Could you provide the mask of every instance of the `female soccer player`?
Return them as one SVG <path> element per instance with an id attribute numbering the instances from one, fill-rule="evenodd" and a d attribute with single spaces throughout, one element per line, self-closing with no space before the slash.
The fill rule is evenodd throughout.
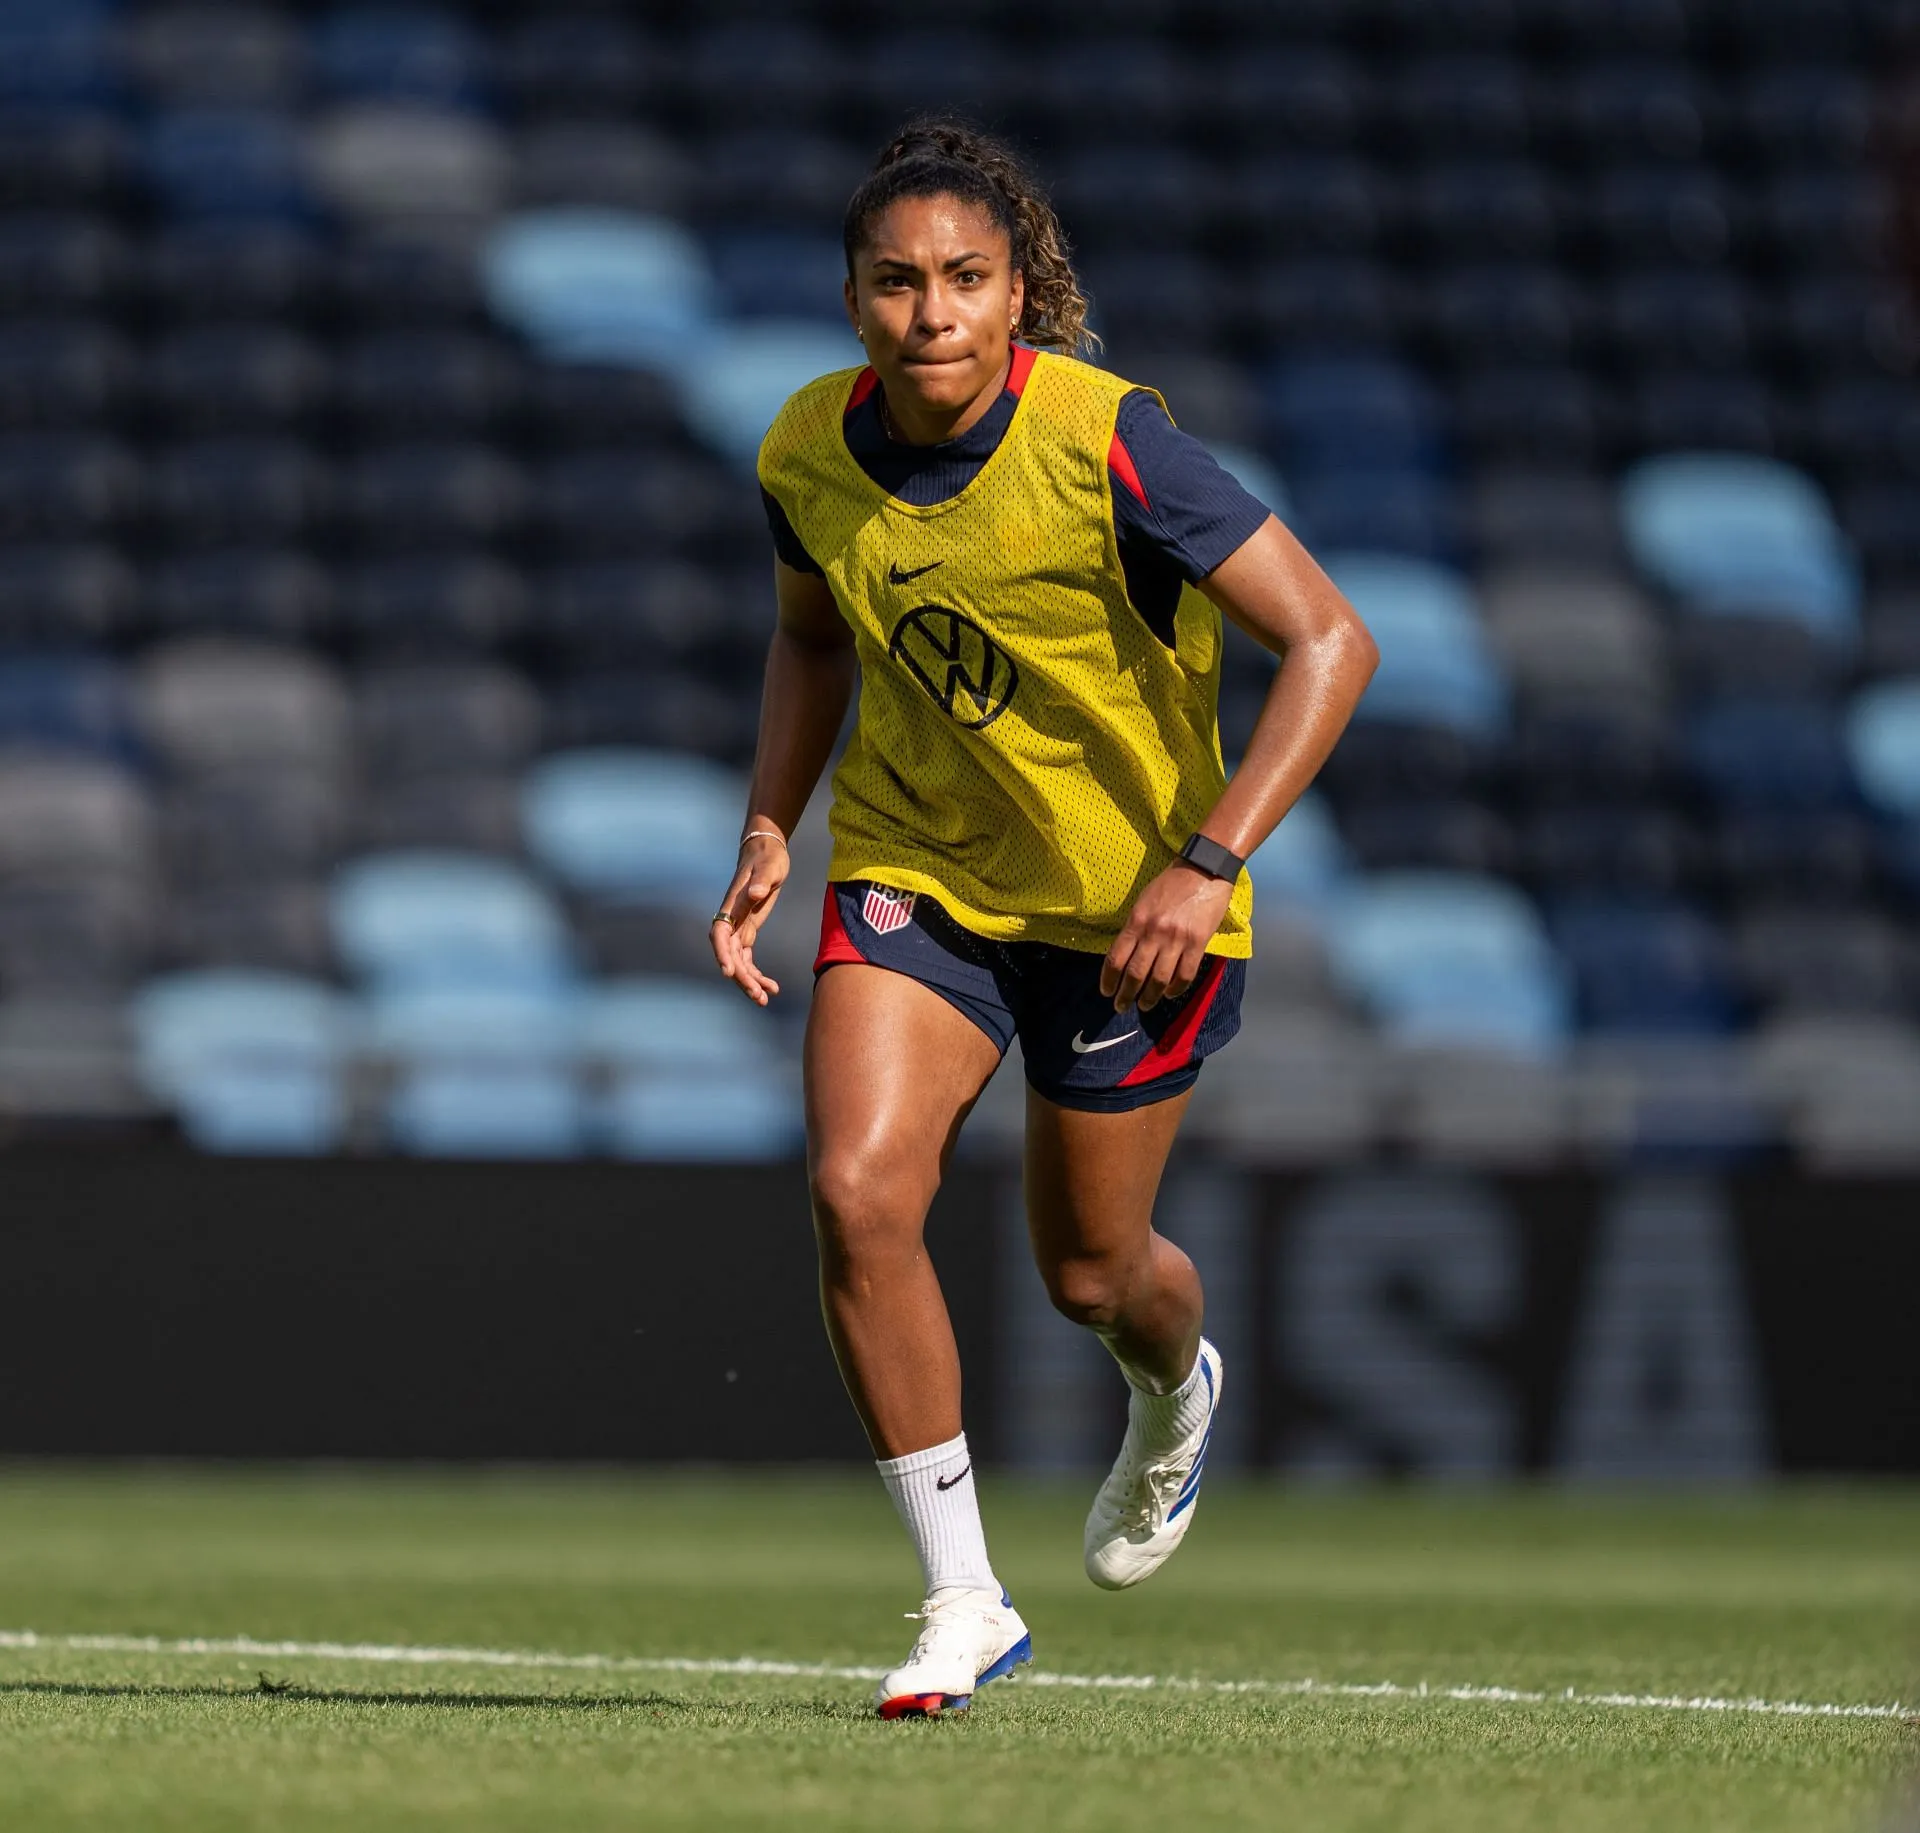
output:
<path id="1" fill-rule="evenodd" d="M 957 1346 L 921 1230 L 960 1125 L 1016 1035 L 1029 1081 L 1025 1182 L 1034 1255 L 1054 1305 L 1106 1343 L 1131 1387 L 1126 1439 L 1085 1526 L 1085 1567 L 1096 1585 L 1124 1588 L 1152 1574 L 1188 1529 L 1222 1377 L 1193 1264 L 1150 1225 L 1155 1190 L 1201 1062 L 1236 1032 L 1252 910 L 1243 859 L 1271 832 L 1323 763 L 1373 671 L 1374 644 L 1344 599 L 1282 526 L 1173 426 L 1158 396 L 1078 361 L 1086 311 L 1056 218 L 1007 148 L 960 125 L 916 124 L 886 148 L 845 213 L 846 305 L 871 366 L 822 377 L 789 400 L 765 439 L 759 468 L 775 542 L 778 612 L 739 866 L 710 932 L 719 968 L 762 1006 L 779 990 L 753 956 L 789 869 L 786 841 L 827 761 L 858 676 L 859 720 L 833 781 L 832 857 L 805 1054 L 809 1170 L 826 1325 L 846 1384 L 924 1569 L 923 1630 L 877 1696 L 887 1718 L 966 1707 L 975 1688 L 1032 1656 L 1030 1639 L 988 1560 L 963 1426 Z M 1283 658 L 1241 766 L 1227 783 L 1215 726 L 1223 613 Z"/>

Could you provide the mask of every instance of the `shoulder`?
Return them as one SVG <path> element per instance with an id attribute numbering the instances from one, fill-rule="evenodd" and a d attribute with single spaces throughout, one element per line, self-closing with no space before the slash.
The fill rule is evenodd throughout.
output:
<path id="1" fill-rule="evenodd" d="M 827 373 L 795 391 L 778 410 L 761 444 L 758 467 L 761 482 L 771 489 L 782 468 L 829 432 L 836 433 L 847 406 L 869 369 L 857 367 Z"/>

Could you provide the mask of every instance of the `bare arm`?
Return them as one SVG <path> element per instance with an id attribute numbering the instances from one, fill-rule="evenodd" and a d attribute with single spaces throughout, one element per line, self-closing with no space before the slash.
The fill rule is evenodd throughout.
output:
<path id="1" fill-rule="evenodd" d="M 753 962 L 753 942 L 773 909 L 791 866 L 785 841 L 799 821 L 831 752 L 852 694 L 856 672 L 853 638 L 824 580 L 775 561 L 778 624 L 769 648 L 756 753 L 743 832 L 761 835 L 743 842 L 739 865 L 719 907 L 732 921 L 714 920 L 709 938 L 720 970 L 763 1007 L 780 987 Z"/>
<path id="2" fill-rule="evenodd" d="M 1282 658 L 1240 766 L 1200 828 L 1203 834 L 1244 858 L 1268 837 L 1323 765 L 1377 666 L 1378 648 L 1351 606 L 1288 530 L 1271 517 L 1199 586 L 1239 628 Z M 1178 861 L 1146 886 L 1104 964 L 1101 986 L 1122 1011 L 1183 993 L 1202 969 L 1206 945 L 1224 918 L 1233 887 Z"/>

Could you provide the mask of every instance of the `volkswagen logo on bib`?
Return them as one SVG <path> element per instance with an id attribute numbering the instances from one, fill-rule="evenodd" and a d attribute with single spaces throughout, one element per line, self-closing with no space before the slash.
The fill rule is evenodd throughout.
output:
<path id="1" fill-rule="evenodd" d="M 1017 685 L 1017 671 L 1012 661 L 977 623 L 953 610 L 935 605 L 921 605 L 907 612 L 895 627 L 888 651 L 907 668 L 936 702 L 961 725 L 976 730 L 990 724 L 1008 706 Z"/>

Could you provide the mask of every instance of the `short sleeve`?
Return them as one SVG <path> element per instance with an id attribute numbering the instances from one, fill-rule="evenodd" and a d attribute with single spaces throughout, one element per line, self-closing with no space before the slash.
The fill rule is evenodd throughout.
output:
<path id="1" fill-rule="evenodd" d="M 1121 400 L 1116 428 L 1114 468 L 1129 464 L 1132 475 L 1117 474 L 1114 501 L 1121 539 L 1147 542 L 1158 549 L 1190 584 L 1205 578 L 1265 523 L 1271 511 L 1219 465 L 1200 441 L 1176 428 L 1156 395 L 1138 389 Z"/>
<path id="2" fill-rule="evenodd" d="M 823 570 L 813 559 L 802 544 L 785 511 L 774 496 L 763 486 L 761 491 L 764 507 L 777 557 L 784 564 L 796 571 L 824 577 Z"/>

